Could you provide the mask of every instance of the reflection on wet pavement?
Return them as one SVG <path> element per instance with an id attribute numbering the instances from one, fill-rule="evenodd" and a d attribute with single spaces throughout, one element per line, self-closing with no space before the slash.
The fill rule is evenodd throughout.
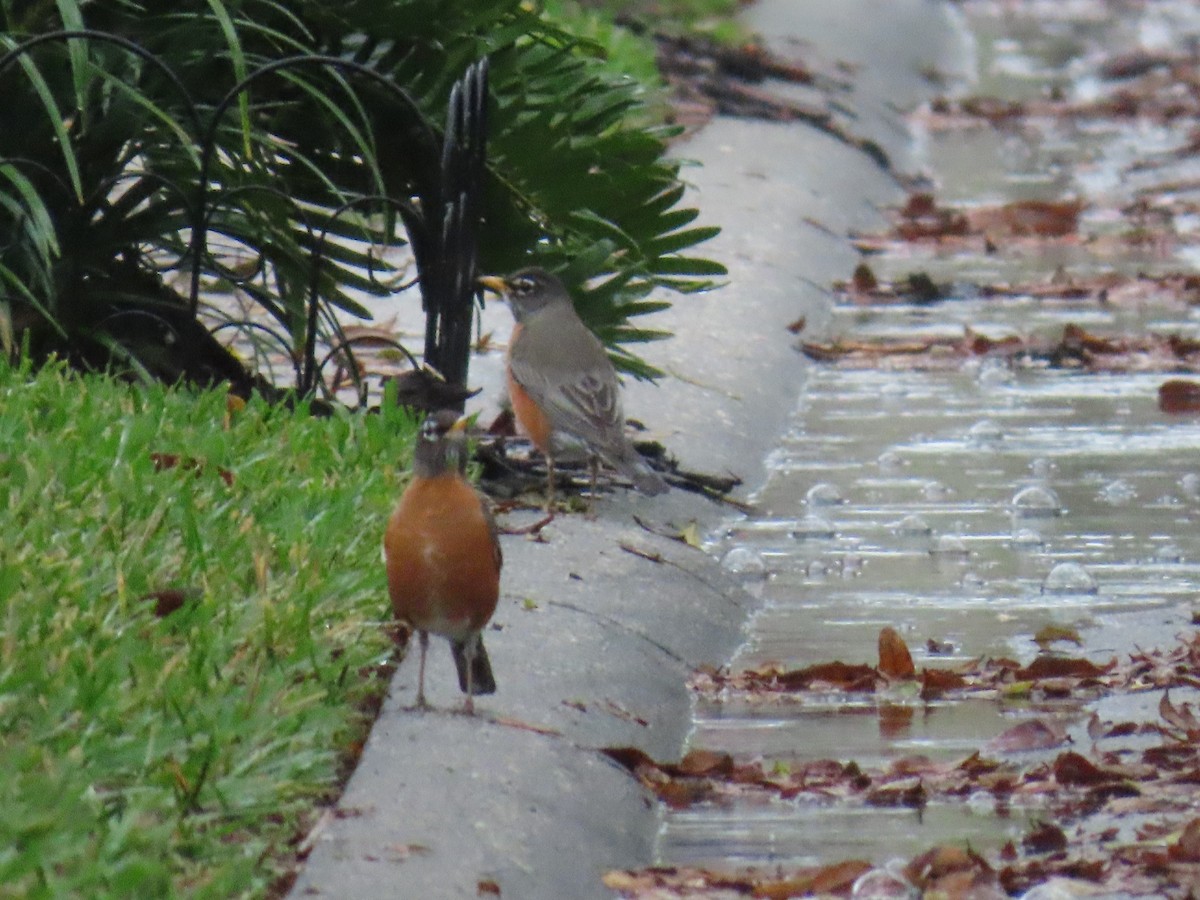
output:
<path id="1" fill-rule="evenodd" d="M 789 669 L 832 660 L 874 664 L 879 629 L 891 625 L 905 637 L 919 668 L 985 656 L 1031 660 L 1039 651 L 1032 635 L 1051 623 L 1075 630 L 1084 645 L 1070 651 L 1099 663 L 1137 648 L 1166 645 L 1190 623 L 1200 582 L 1200 420 L 1160 413 L 1157 398 L 1164 372 L 1097 373 L 981 356 L 937 372 L 882 361 L 872 368 L 811 364 L 791 431 L 772 458 L 772 476 L 758 498 L 759 515 L 731 522 L 711 548 L 764 599 L 734 670 L 776 661 Z M 1087 198 L 1078 241 L 1022 242 L 995 252 L 921 244 L 898 246 L 867 261 L 880 278 L 899 280 L 918 270 L 959 289 L 953 298 L 934 305 L 838 306 L 830 331 L 835 338 L 962 336 L 964 329 L 994 337 L 1060 334 L 1069 322 L 1100 335 L 1155 333 L 1200 337 L 1200 315 L 1183 302 L 1110 307 L 1089 296 L 1076 300 L 984 299 L 972 285 L 1097 274 L 1180 271 L 1199 255 L 1186 215 L 1172 222 L 1169 247 L 1132 242 L 1098 256 L 1092 239 L 1128 226 L 1122 211 L 1155 183 L 1200 183 L 1200 164 L 1193 154 L 1164 158 L 1192 138 L 1180 129 L 1136 120 L 1071 120 L 1028 127 L 931 130 L 920 135 L 941 203 L 1000 203 L 1020 199 Z M 809 697 L 771 706 L 713 697 L 698 701 L 693 746 L 770 760 L 852 759 L 864 766 L 914 754 L 961 759 L 1024 717 L 1056 718 L 1080 744 L 1090 708 L 978 699 L 927 703 L 901 693 L 893 697 Z M 660 852 L 664 862 L 717 867 L 769 863 L 806 865 L 857 856 L 882 864 L 948 839 L 993 848 L 1022 834 L 1033 810 L 996 813 L 990 802 L 899 811 L 836 803 L 825 806 L 775 801 L 670 812 Z M 1200 12 L 1194 4 L 1168 2 L 1130 7 L 1121 17 L 1105 16 L 1106 4 L 1019 5 L 963 4 L 981 73 L 974 94 L 1024 100 L 1057 91 L 1081 98 L 1099 89 L 1090 73 L 1101 51 L 1127 45 L 1158 50 L 1182 47 L 1200 33 Z M 1163 163 L 1150 171 L 1134 163 L 1149 158 Z"/>

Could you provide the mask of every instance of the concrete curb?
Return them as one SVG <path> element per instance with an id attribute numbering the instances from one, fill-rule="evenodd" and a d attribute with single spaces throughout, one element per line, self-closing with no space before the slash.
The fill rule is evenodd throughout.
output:
<path id="1" fill-rule="evenodd" d="M 663 499 L 621 495 L 598 503 L 598 518 L 564 517 L 545 530 L 546 544 L 506 537 L 502 601 L 487 641 L 500 692 L 479 701 L 475 720 L 449 712 L 461 703 L 448 650 L 435 641 L 426 682 L 436 712 L 411 712 L 416 664 L 402 666 L 357 768 L 334 814 L 318 834 L 292 897 L 466 898 L 498 888 L 502 897 L 525 899 L 611 897 L 600 880 L 606 870 L 652 864 L 660 818 L 656 801 L 597 749 L 633 745 L 658 758 L 677 758 L 692 726 L 686 674 L 700 664 L 722 664 L 738 646 L 754 601 L 704 553 L 637 527 L 632 517 L 675 528 L 692 521 L 709 533 L 730 515 L 727 509 L 675 490 Z M 680 150 L 704 167 L 687 171 L 704 218 L 726 229 L 706 250 L 730 266 L 729 285 L 703 297 L 682 299 L 654 323 L 674 331 L 678 339 L 648 348 L 647 357 L 672 375 L 659 386 L 628 385 L 627 413 L 650 424 L 687 468 L 738 472 L 750 492 L 766 479 L 766 457 L 785 428 L 802 385 L 804 365 L 785 326 L 803 316 L 819 330 L 827 304 L 818 286 L 850 273 L 858 257 L 843 235 L 879 223 L 879 208 L 900 196 L 895 181 L 859 151 L 806 126 L 716 119 Z M 907 108 L 929 89 L 917 70 L 945 63 L 960 41 L 944 4 L 930 0 L 842 0 L 768 0 L 749 10 L 750 24 L 784 46 L 800 40 L 803 58 L 854 62 L 862 67 L 847 103 L 858 112 L 855 131 L 878 142 L 904 168 L 909 139 L 892 107 Z M 495 392 L 496 372 L 472 374 Z"/>

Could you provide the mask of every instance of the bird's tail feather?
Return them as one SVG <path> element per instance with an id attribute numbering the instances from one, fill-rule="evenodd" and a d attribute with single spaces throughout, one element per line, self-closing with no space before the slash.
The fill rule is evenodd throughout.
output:
<path id="1" fill-rule="evenodd" d="M 653 496 L 667 492 L 670 488 L 666 481 L 652 468 L 634 447 L 630 446 L 621 455 L 613 461 L 615 466 L 619 472 L 629 478 L 638 491 L 648 496 Z"/>
<path id="2" fill-rule="evenodd" d="M 496 693 L 496 685 L 487 652 L 481 635 L 476 634 L 464 640 L 451 640 L 451 648 L 457 671 L 460 688 L 464 694 L 468 692 L 468 671 L 471 675 L 470 684 L 470 695 L 484 695 Z"/>

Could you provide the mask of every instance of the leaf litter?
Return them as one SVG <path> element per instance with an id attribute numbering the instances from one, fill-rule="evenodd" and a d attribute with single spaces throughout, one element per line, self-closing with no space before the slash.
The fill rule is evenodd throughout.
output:
<path id="1" fill-rule="evenodd" d="M 793 670 L 770 664 L 736 673 L 716 669 L 694 675 L 691 687 L 700 694 L 751 703 L 805 702 L 806 698 L 886 693 L 898 681 L 921 685 L 920 701 L 982 694 L 1003 703 L 1011 687 L 1024 684 L 1029 699 L 1088 701 L 1120 693 L 1161 692 L 1156 719 L 1089 723 L 1092 748 L 1076 746 L 1057 719 L 1026 718 L 966 757 L 944 762 L 921 755 L 902 756 L 882 766 L 861 766 L 853 760 L 820 759 L 780 764 L 695 747 L 676 763 L 658 762 L 634 746 L 607 748 L 603 752 L 672 810 L 744 802 L 899 807 L 922 811 L 929 803 L 989 799 L 999 814 L 1022 808 L 1036 812 L 1034 822 L 1018 843 L 1011 840 L 991 853 L 943 844 L 915 856 L 899 871 L 877 868 L 866 860 L 848 859 L 811 867 L 714 871 L 695 866 L 668 866 L 608 872 L 603 883 L 627 898 L 717 897 L 743 895 L 755 897 L 846 896 L 866 879 L 890 880 L 903 889 L 948 897 L 1003 897 L 1058 878 L 1083 883 L 1090 892 L 1186 897 L 1179 888 L 1200 880 L 1200 822 L 1193 797 L 1200 782 L 1200 714 L 1191 701 L 1172 700 L 1170 692 L 1200 690 L 1200 633 L 1183 636 L 1169 649 L 1137 652 L 1101 665 L 1084 658 L 1042 652 L 1026 666 L 1009 659 L 976 659 L 954 667 L 915 668 L 905 642 L 892 627 L 881 629 L 877 664 L 831 661 Z"/>
<path id="2" fill-rule="evenodd" d="M 876 663 L 830 660 L 792 669 L 768 662 L 741 671 L 707 670 L 695 674 L 691 687 L 703 701 L 767 710 L 800 706 L 859 711 L 874 706 L 885 734 L 935 704 L 967 700 L 992 702 L 1020 715 L 1016 723 L 965 757 L 944 762 L 913 754 L 873 766 L 846 759 L 775 761 L 696 748 L 676 763 L 656 761 L 632 747 L 605 752 L 671 809 L 735 806 L 743 803 L 907 808 L 918 816 L 930 805 L 986 801 L 999 817 L 1026 810 L 1031 820 L 1024 834 L 991 851 L 942 844 L 883 868 L 861 859 L 834 860 L 820 866 L 707 869 L 693 865 L 609 872 L 604 884 L 626 897 L 932 896 L 985 898 L 1017 895 L 1043 884 L 1054 895 L 1193 897 L 1200 882 L 1199 749 L 1200 634 L 1183 635 L 1165 649 L 1128 652 L 1103 662 L 1084 656 L 1078 631 L 1054 624 L 1031 636 L 1041 651 L 1028 663 L 1000 657 L 948 661 L 957 648 L 931 640 L 926 657 L 936 664 L 918 668 L 896 630 L 881 630 Z M 851 336 L 810 337 L 803 320 L 788 327 L 803 354 L 825 366 L 846 369 L 960 371 L 984 359 L 1011 367 L 1103 375 L 1162 373 L 1157 399 L 1160 412 L 1183 418 L 1200 412 L 1200 344 L 1191 321 L 1200 299 L 1200 278 L 1189 266 L 1200 243 L 1200 175 L 1194 162 L 1200 146 L 1200 41 L 1174 40 L 1170 49 L 1111 45 L 1092 28 L 1153 7 L 1104 0 L 1067 4 L 962 0 L 959 7 L 982 18 L 1017 19 L 1030 33 L 1062 35 L 1078 22 L 1081 45 L 1067 77 L 1087 82 L 1083 91 L 1057 82 L 1033 97 L 944 95 L 911 117 L 931 135 L 998 129 L 1018 143 L 1094 142 L 1097 135 L 1127 139 L 1134 152 L 1111 159 L 1118 188 L 1077 196 L 1018 196 L 1006 202 L 948 200 L 923 184 L 893 210 L 886 230 L 852 236 L 864 259 L 834 293 L 849 322 L 863 309 L 895 306 L 926 312 L 972 300 L 972 309 L 1048 310 L 1055 330 L 1026 328 L 1023 311 L 1003 323 L 959 319 L 902 333 L 855 329 Z M 1108 721 L 1096 701 L 1158 695 L 1150 714 Z M 1062 724 L 1064 707 L 1089 715 L 1084 736 Z M 1178 139 L 1141 141 L 1158 128 Z"/>

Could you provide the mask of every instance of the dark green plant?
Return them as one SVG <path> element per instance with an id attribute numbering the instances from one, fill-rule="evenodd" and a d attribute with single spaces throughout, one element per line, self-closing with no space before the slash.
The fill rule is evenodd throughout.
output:
<path id="1" fill-rule="evenodd" d="M 652 374 L 624 345 L 654 336 L 629 321 L 662 305 L 645 299 L 656 284 L 693 291 L 721 267 L 680 254 L 714 231 L 687 227 L 696 213 L 681 208 L 677 164 L 664 158 L 664 133 L 634 123 L 642 88 L 604 69 L 594 51 L 514 0 L 456 3 L 410 0 L 338 3 L 166 3 L 156 0 L 45 4 L 0 0 L 0 34 L 8 48 L 55 30 L 89 28 L 115 37 L 45 41 L 0 73 L 0 326 L 8 350 L 24 338 L 39 357 L 54 351 L 89 367 L 118 362 L 152 377 L 204 381 L 249 379 L 193 316 L 190 243 L 202 209 L 209 237 L 198 271 L 205 293 L 238 288 L 269 315 L 253 327 L 298 361 L 311 335 L 308 298 L 315 286 L 322 343 L 337 344 L 333 308 L 363 316 L 356 293 L 389 293 L 394 278 L 379 250 L 406 240 L 398 222 L 411 198 L 425 198 L 438 174 L 439 126 L 452 85 L 469 64 L 487 54 L 492 62 L 492 123 L 480 266 L 491 271 L 536 262 L 562 269 L 569 283 L 593 285 L 581 297 L 581 310 L 636 374 Z M 314 54 L 337 63 L 280 60 Z M 196 179 L 207 163 L 205 194 Z M 240 94 L 234 86 L 261 71 Z"/>

